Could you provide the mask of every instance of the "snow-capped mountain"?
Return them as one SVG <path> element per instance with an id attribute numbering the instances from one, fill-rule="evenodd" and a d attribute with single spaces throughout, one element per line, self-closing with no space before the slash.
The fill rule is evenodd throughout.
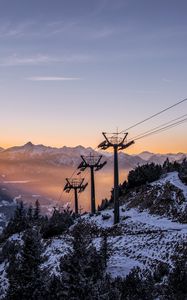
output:
<path id="1" fill-rule="evenodd" d="M 148 162 L 153 162 L 159 164 L 163 164 L 164 162 L 167 158 L 172 162 L 176 161 L 180 161 L 180 162 L 185 158 L 187 157 L 187 154 L 181 153 L 174 154 L 170 153 L 166 154 L 154 154 L 149 158 Z"/>
<path id="2" fill-rule="evenodd" d="M 91 151 L 93 153 L 94 151 L 90 148 L 84 148 L 83 146 L 69 147 L 63 146 L 65 147 L 59 148 L 52 147 L 41 145 L 43 144 L 35 145 L 30 142 L 29 142 L 22 146 L 17 146 L 9 148 L 0 152 L 0 159 L 19 160 L 31 160 L 38 159 L 61 165 L 72 165 L 76 166 L 77 164 L 80 160 L 80 155 L 89 155 Z"/>
<path id="3" fill-rule="evenodd" d="M 87 148 L 80 145 L 75 147 L 65 147 L 58 148 L 47 146 L 41 144 L 35 145 L 29 142 L 22 146 L 17 146 L 6 149 L 0 151 L 0 159 L 19 160 L 29 160 L 38 159 L 42 160 L 59 165 L 76 166 L 80 163 L 80 156 L 83 155 L 98 154 L 98 152 L 89 147 Z M 171 154 L 173 153 L 165 154 L 156 154 L 146 151 L 142 152 L 142 153 L 134 155 L 129 155 L 120 151 L 119 158 L 119 163 L 122 167 L 126 167 L 128 169 L 134 168 L 135 166 L 151 162 L 162 164 L 166 159 L 168 157 L 170 161 L 182 161 L 187 155 L 183 153 Z M 100 152 L 107 161 L 109 166 L 112 164 L 113 157 L 112 153 L 102 151 Z"/>
<path id="4" fill-rule="evenodd" d="M 22 146 L 17 146 L 9 148 L 3 151 L 3 155 L 9 155 L 15 158 L 16 158 L 16 155 L 20 154 L 24 154 L 31 157 L 40 157 L 40 156 L 48 154 L 49 155 L 59 154 L 72 156 L 75 155 L 79 155 L 77 154 L 83 155 L 87 153 L 87 151 L 91 151 L 93 149 L 89 148 L 85 148 L 82 146 L 78 146 L 73 148 L 64 146 L 65 147 L 59 148 L 52 147 L 48 146 L 45 146 L 41 144 L 37 145 L 35 145 L 31 142 L 29 142 Z"/>
<path id="5" fill-rule="evenodd" d="M 155 154 L 148 151 L 144 151 L 139 154 L 137 154 L 139 157 L 146 161 L 147 161 Z"/>

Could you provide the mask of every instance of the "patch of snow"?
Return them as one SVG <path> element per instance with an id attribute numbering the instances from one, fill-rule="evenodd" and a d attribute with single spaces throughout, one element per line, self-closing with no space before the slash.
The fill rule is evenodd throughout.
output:
<path id="1" fill-rule="evenodd" d="M 170 220 L 165 217 L 162 217 L 154 215 L 149 214 L 147 211 L 140 212 L 136 209 L 132 208 L 125 212 L 126 217 L 127 215 L 129 218 L 125 221 L 127 224 L 132 221 L 136 223 L 140 223 L 156 227 L 158 230 L 158 228 L 164 230 L 181 230 L 186 232 L 187 234 L 187 224 L 183 224 L 176 222 Z"/>
<path id="2" fill-rule="evenodd" d="M 51 240 L 49 244 L 46 245 L 46 249 L 44 253 L 44 257 L 45 257 L 48 259 L 42 264 L 41 269 L 46 270 L 50 273 L 50 275 L 54 274 L 54 275 L 58 276 L 60 271 L 60 261 L 61 257 L 68 253 L 69 248 L 70 250 L 70 246 L 69 244 L 64 236 L 61 237 L 63 238 L 55 238 Z"/>
<path id="3" fill-rule="evenodd" d="M 111 257 L 108 262 L 107 269 L 107 273 L 108 273 L 114 278 L 119 276 L 122 277 L 126 277 L 134 267 L 143 267 L 143 264 L 139 262 L 140 261 L 131 258 L 124 255 L 122 255 L 118 252 L 111 256 Z"/>
<path id="4" fill-rule="evenodd" d="M 9 206 L 10 204 L 8 201 L 4 200 L 2 200 L 0 206 Z"/>
<path id="5" fill-rule="evenodd" d="M 14 196 L 13 201 L 16 205 L 17 204 L 17 200 L 20 200 L 22 197 L 22 195 L 19 195 L 15 197 Z"/>
<path id="6" fill-rule="evenodd" d="M 187 200 L 187 185 L 184 184 L 180 179 L 178 175 L 178 172 L 174 171 L 176 172 L 173 172 L 167 173 L 167 175 L 157 181 L 153 182 L 152 185 L 162 185 L 169 181 L 172 184 L 181 190 L 182 190 L 183 193 L 186 200 Z"/>
<path id="7" fill-rule="evenodd" d="M 0 299 L 4 299 L 5 296 L 9 285 L 7 277 L 6 268 L 6 263 L 4 262 L 0 264 Z"/>
<path id="8" fill-rule="evenodd" d="M 23 234 L 17 233 L 15 234 L 14 234 L 7 239 L 11 242 L 15 242 L 16 241 L 20 243 L 21 246 L 23 244 L 22 235 Z"/>

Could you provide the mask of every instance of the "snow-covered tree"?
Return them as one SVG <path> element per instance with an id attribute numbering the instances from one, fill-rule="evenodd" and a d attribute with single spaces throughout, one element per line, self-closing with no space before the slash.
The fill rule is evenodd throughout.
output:
<path id="1" fill-rule="evenodd" d="M 42 298 L 42 286 L 43 282 L 42 273 L 40 269 L 40 265 L 42 261 L 41 252 L 42 249 L 40 237 L 36 229 L 30 229 L 24 232 L 23 238 L 24 244 L 21 253 L 14 257 L 14 260 L 10 261 L 8 273 L 9 284 L 10 284 L 7 296 L 7 299 L 14 300 L 36 299 L 40 299 L 40 294 Z"/>

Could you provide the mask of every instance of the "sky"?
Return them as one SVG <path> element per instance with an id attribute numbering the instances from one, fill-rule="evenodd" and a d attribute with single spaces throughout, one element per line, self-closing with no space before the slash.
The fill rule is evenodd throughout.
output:
<path id="1" fill-rule="evenodd" d="M 115 131 L 117 127 L 122 130 L 166 107 L 182 99 L 187 97 L 187 88 L 186 84 L 187 72 L 187 20 L 186 16 L 187 6 L 187 0 L 78 0 L 0 0 L 0 99 L 1 117 L 0 146 L 5 147 L 24 144 L 30 140 L 34 143 L 60 147 L 81 145 L 95 147 L 102 141 L 102 131 Z M 186 123 L 162 133 L 140 140 L 128 149 L 128 153 L 136 153 L 144 151 L 164 152 L 187 152 L 187 145 L 185 137 L 187 126 Z M 154 127 L 187 113 L 187 102 L 174 109 L 135 128 L 129 132 L 129 139 Z"/>

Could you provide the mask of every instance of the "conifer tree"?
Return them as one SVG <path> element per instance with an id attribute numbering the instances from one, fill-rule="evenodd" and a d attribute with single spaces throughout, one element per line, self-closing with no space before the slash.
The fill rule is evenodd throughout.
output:
<path id="1" fill-rule="evenodd" d="M 85 231 L 85 225 L 83 221 L 80 221 L 75 227 L 72 234 L 73 234 L 72 249 L 69 254 L 64 256 L 61 261 L 60 267 L 62 275 L 63 291 L 63 295 L 64 299 L 89 299 L 90 292 L 93 288 L 94 284 L 102 277 L 103 269 L 102 259 L 99 253 L 97 252 L 95 247 L 90 243 L 90 239 L 88 235 Z"/>
<path id="2" fill-rule="evenodd" d="M 21 255 L 16 258 L 15 259 L 11 266 L 11 268 L 9 271 L 9 279 L 10 285 L 7 297 L 8 300 L 11 300 L 42 299 L 42 292 L 43 294 L 42 287 L 43 281 L 42 276 L 42 272 L 40 269 L 40 265 L 42 262 L 41 252 L 42 248 L 41 246 L 40 237 L 38 233 L 35 229 L 28 229 L 24 234 L 23 239 L 24 243 Z"/>
<path id="3" fill-rule="evenodd" d="M 10 220 L 7 226 L 4 230 L 3 232 L 3 236 L 7 238 L 8 237 L 15 233 L 19 233 L 28 228 L 28 224 L 26 216 L 26 210 L 25 210 L 23 202 L 21 201 L 17 206 L 13 216 Z"/>
<path id="4" fill-rule="evenodd" d="M 33 209 L 32 205 L 30 205 L 27 211 L 27 216 L 29 222 L 30 220 L 30 223 L 33 219 Z"/>
<path id="5" fill-rule="evenodd" d="M 33 216 L 34 220 L 37 221 L 40 219 L 41 215 L 40 209 L 40 205 L 39 200 L 36 200 L 35 205 Z"/>
<path id="6" fill-rule="evenodd" d="M 109 246 L 107 233 L 104 233 L 101 244 L 100 253 L 101 256 L 103 260 L 104 267 L 106 268 L 107 266 L 107 262 L 110 256 L 110 246 Z"/>

